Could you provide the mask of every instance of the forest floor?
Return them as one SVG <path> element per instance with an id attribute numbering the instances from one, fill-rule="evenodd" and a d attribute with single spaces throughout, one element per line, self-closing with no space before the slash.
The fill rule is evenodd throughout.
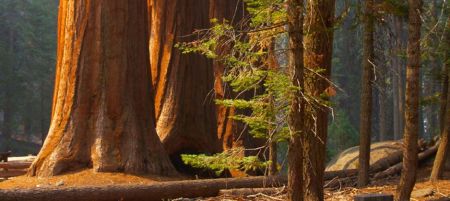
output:
<path id="1" fill-rule="evenodd" d="M 420 167 L 417 177 L 417 182 L 414 188 L 411 199 L 413 201 L 450 201 L 450 170 L 445 172 L 444 176 L 444 180 L 434 183 L 428 181 L 431 172 L 431 168 L 428 164 L 426 167 Z M 396 187 L 399 181 L 399 175 L 398 175 L 385 179 L 373 181 L 368 187 L 360 189 L 350 186 L 343 186 L 338 189 L 325 189 L 325 201 L 349 201 L 354 200 L 354 195 L 365 194 L 394 194 L 396 190 Z M 204 199 L 201 200 L 208 201 L 281 201 L 286 200 L 286 193 L 281 193 L 273 195 L 260 194 L 251 195 L 243 197 L 224 195 L 212 198 Z"/>
<path id="2" fill-rule="evenodd" d="M 170 181 L 184 179 L 182 178 L 168 178 L 152 175 L 147 175 L 139 176 L 120 173 L 95 173 L 90 170 L 84 170 L 84 171 L 69 173 L 64 175 L 47 178 L 32 177 L 24 176 L 14 177 L 0 183 L 0 189 L 14 189 L 18 188 L 23 189 L 30 188 L 43 187 L 41 188 L 50 187 L 66 187 L 89 186 L 119 185 L 136 184 L 151 184 L 164 181 Z"/>
<path id="3" fill-rule="evenodd" d="M 67 188 L 79 186 L 91 186 L 141 184 L 152 184 L 164 181 L 182 180 L 188 178 L 167 178 L 149 175 L 145 176 L 137 176 L 118 173 L 93 173 L 90 169 L 85 171 L 77 172 L 55 177 L 47 178 L 29 177 L 23 176 L 11 178 L 0 183 L 0 189 L 16 189 L 56 187 Z M 435 200 L 450 200 L 450 171 L 447 171 L 443 177 L 446 179 L 434 184 L 427 181 L 430 174 L 431 168 L 428 164 L 426 167 L 421 167 L 418 174 L 418 181 L 414 189 L 412 200 L 422 201 Z M 353 200 L 353 196 L 358 194 L 377 193 L 384 193 L 393 194 L 399 179 L 399 175 L 385 179 L 373 181 L 368 188 L 358 189 L 351 186 L 343 186 L 336 190 L 326 190 L 325 195 L 327 201 L 342 201 Z M 220 200 L 235 201 L 258 200 L 273 200 L 278 201 L 285 200 L 286 196 L 283 192 L 276 195 L 269 195 L 259 194 L 248 196 L 222 196 L 210 198 L 198 199 L 179 199 L 184 201 L 197 200 L 202 200 L 213 201 Z"/>

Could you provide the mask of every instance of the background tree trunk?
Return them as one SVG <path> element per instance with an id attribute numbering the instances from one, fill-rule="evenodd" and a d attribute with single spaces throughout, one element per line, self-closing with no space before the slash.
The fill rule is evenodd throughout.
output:
<path id="1" fill-rule="evenodd" d="M 398 140 L 402 138 L 404 126 L 404 101 L 403 78 L 402 80 L 403 73 L 401 61 L 400 56 L 402 49 L 402 40 L 403 26 L 403 22 L 401 18 L 397 16 L 393 16 L 394 29 L 396 34 L 395 41 L 393 64 L 394 69 L 393 72 L 393 84 L 394 106 L 394 140 Z"/>
<path id="2" fill-rule="evenodd" d="M 373 16 L 373 12 L 374 0 L 365 0 L 364 27 L 363 44 L 364 48 L 363 65 L 361 102 L 360 119 L 360 131 L 359 162 L 358 185 L 359 187 L 363 187 L 367 185 L 369 181 L 370 153 L 371 136 L 372 114 L 372 83 L 374 68 L 373 69 L 374 57 L 374 30 L 375 28 Z"/>
<path id="3" fill-rule="evenodd" d="M 209 27 L 209 0 L 184 1 L 180 0 L 150 0 L 152 10 L 151 15 L 150 59 L 155 97 L 155 112 L 157 123 L 157 132 L 166 150 L 171 157 L 172 161 L 179 166 L 183 164 L 179 155 L 183 153 L 215 153 L 222 150 L 217 134 L 217 124 L 213 90 L 214 86 L 214 75 L 212 62 L 204 56 L 199 54 L 182 54 L 182 51 L 175 47 L 176 43 L 193 41 L 196 37 L 193 32 L 198 29 L 204 29 Z"/>
<path id="4" fill-rule="evenodd" d="M 448 83 L 450 80 L 450 60 L 449 62 L 450 51 L 448 47 L 450 47 L 450 18 L 448 18 L 447 23 L 447 29 L 446 31 L 444 47 L 447 47 L 445 57 L 444 63 L 443 84 L 447 83 L 447 87 L 443 86 L 443 90 L 447 90 L 448 91 L 443 91 L 441 96 L 445 103 L 441 107 L 443 115 L 441 116 L 442 120 L 440 140 L 439 148 L 437 153 L 435 159 L 430 178 L 431 181 L 436 181 L 441 179 L 446 164 L 446 160 L 448 160 L 449 150 L 450 126 L 450 88 L 448 87 Z"/>
<path id="5" fill-rule="evenodd" d="M 304 199 L 310 201 L 324 200 L 323 191 L 323 174 L 325 167 L 325 163 L 327 136 L 328 117 L 329 109 L 323 105 L 329 98 L 324 95 L 330 85 L 327 79 L 330 78 L 333 43 L 333 35 L 335 0 L 311 0 L 307 6 L 305 22 L 305 26 L 306 34 L 304 40 L 304 44 L 305 52 L 304 56 L 305 74 L 305 93 L 309 100 L 305 110 L 305 131 L 302 135 L 304 155 L 304 182 L 303 184 L 305 192 Z"/>
<path id="6" fill-rule="evenodd" d="M 175 172 L 154 129 L 153 107 L 151 95 L 151 79 L 148 58 L 147 6 L 145 0 L 124 1 L 90 0 L 68 0 L 59 2 L 57 66 L 52 116 L 49 134 L 37 158 L 29 169 L 29 175 L 36 176 L 51 176 L 78 169 L 91 168 L 95 171 L 106 172 L 146 173 L 169 175 Z"/>
<path id="7" fill-rule="evenodd" d="M 304 50 L 302 46 L 303 42 L 303 17 L 304 9 L 303 0 L 288 0 L 287 3 L 288 28 L 289 38 L 288 66 L 293 86 L 299 87 L 299 90 L 294 95 L 291 102 L 289 118 L 290 137 L 288 151 L 288 199 L 291 201 L 304 201 L 303 172 L 303 165 L 302 135 L 304 135 L 304 101 L 302 93 L 304 92 Z"/>
<path id="8" fill-rule="evenodd" d="M 13 79 L 12 77 L 14 73 L 14 68 L 13 66 L 15 62 L 14 60 L 15 42 L 15 34 L 13 29 L 10 29 L 8 35 L 9 40 L 8 41 L 8 52 L 11 58 L 6 63 L 5 68 L 6 68 L 4 72 L 5 76 L 4 87 L 3 114 L 2 135 L 4 141 L 5 139 L 5 144 L 4 148 L 8 151 L 10 147 L 10 143 L 8 141 L 12 138 L 13 117 L 14 119 L 13 110 L 12 98 L 13 94 L 12 92 L 13 84 Z"/>
<path id="9" fill-rule="evenodd" d="M 419 114 L 420 79 L 421 51 L 420 45 L 421 29 L 421 21 L 420 14 L 422 6 L 421 0 L 409 0 L 409 27 L 408 50 L 407 54 L 408 58 L 407 64 L 406 91 L 405 118 L 404 141 L 404 147 L 403 167 L 399 185 L 397 189 L 396 200 L 402 201 L 406 201 L 410 200 L 411 193 L 415 184 L 418 161 L 417 154 L 418 150 Z"/>

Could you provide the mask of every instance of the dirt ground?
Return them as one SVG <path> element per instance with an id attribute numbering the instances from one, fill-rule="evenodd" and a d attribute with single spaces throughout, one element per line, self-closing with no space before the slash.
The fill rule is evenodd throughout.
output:
<path id="1" fill-rule="evenodd" d="M 411 201 L 450 201 L 450 171 L 445 172 L 443 180 L 434 184 L 430 183 L 428 180 L 431 170 L 430 166 L 420 168 L 417 177 L 417 182 L 413 191 Z M 335 190 L 325 189 L 325 201 L 350 201 L 354 200 L 354 196 L 360 194 L 394 194 L 399 180 L 399 175 L 381 180 L 373 181 L 369 187 L 361 189 L 358 189 L 352 186 L 343 186 L 340 188 Z M 199 200 L 212 201 L 281 201 L 286 200 L 286 195 L 283 191 L 274 195 L 256 194 L 243 197 L 223 196 L 205 199 L 201 199 Z"/>
<path id="2" fill-rule="evenodd" d="M 0 189 L 33 188 L 59 187 L 64 188 L 75 186 L 90 186 L 109 185 L 113 184 L 117 185 L 136 184 L 150 184 L 162 181 L 180 180 L 185 178 L 166 178 L 149 175 L 145 176 L 136 176 L 117 173 L 94 173 L 90 170 L 83 171 L 49 178 L 42 178 L 21 176 L 9 179 L 0 183 Z M 445 179 L 437 183 L 433 184 L 427 181 L 430 173 L 431 167 L 422 167 L 418 174 L 418 182 L 415 187 L 413 194 L 413 201 L 450 200 L 450 171 L 445 172 Z M 362 189 L 357 189 L 351 186 L 343 186 L 336 190 L 325 190 L 325 197 L 327 201 L 348 201 L 353 200 L 353 196 L 358 194 L 375 193 L 384 193 L 393 194 L 398 182 L 399 176 L 393 177 L 377 181 L 373 181 L 369 187 Z M 179 199 L 184 201 L 199 200 L 213 201 L 220 200 L 232 201 L 261 200 L 273 200 L 278 201 L 285 200 L 286 196 L 283 192 L 273 195 L 269 195 L 259 194 L 242 197 L 222 196 L 212 198 L 184 199 Z"/>
<path id="3" fill-rule="evenodd" d="M 26 176 L 14 177 L 0 183 L 0 189 L 30 188 L 41 187 L 43 188 L 48 187 L 60 187 L 83 186 L 97 186 L 117 184 L 151 184 L 156 182 L 165 181 L 177 180 L 180 178 L 167 178 L 151 175 L 137 176 L 133 175 L 129 175 L 121 173 L 95 173 L 90 170 L 86 170 L 82 171 L 48 178 L 28 177 Z"/>

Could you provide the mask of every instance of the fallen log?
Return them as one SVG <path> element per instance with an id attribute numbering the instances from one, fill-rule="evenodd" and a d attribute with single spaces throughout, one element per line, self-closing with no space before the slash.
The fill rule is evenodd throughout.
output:
<path id="1" fill-rule="evenodd" d="M 374 178 L 376 179 L 380 179 L 388 177 L 394 175 L 398 174 L 401 172 L 403 164 L 404 163 L 400 162 L 395 165 L 383 171 L 376 174 L 375 174 Z M 419 163 L 429 158 L 436 154 L 439 144 L 437 144 L 432 147 L 418 154 L 418 159 Z"/>
<path id="2" fill-rule="evenodd" d="M 31 166 L 31 162 L 0 162 L 0 169 L 26 169 L 30 167 Z"/>
<path id="3" fill-rule="evenodd" d="M 398 151 L 384 158 L 379 160 L 370 166 L 370 173 L 376 173 L 382 171 L 383 171 L 398 163 L 402 161 L 403 153 L 402 151 Z"/>
<path id="4" fill-rule="evenodd" d="M 330 181 L 324 185 L 324 188 L 328 189 L 332 189 L 334 190 L 339 189 L 343 187 L 354 186 L 356 185 L 357 176 L 350 176 L 352 177 L 341 178 L 337 178 Z"/>
<path id="5" fill-rule="evenodd" d="M 27 170 L 21 169 L 19 170 L 12 170 L 4 171 L 0 171 L 0 178 L 7 178 L 19 176 L 24 175 L 26 174 Z"/>
<path id="6" fill-rule="evenodd" d="M 279 188 L 251 188 L 231 189 L 226 189 L 220 190 L 218 195 L 235 196 L 241 197 L 244 196 L 254 195 L 259 194 L 274 195 L 279 194 L 285 192 L 285 188 L 283 187 Z"/>
<path id="7" fill-rule="evenodd" d="M 164 182 L 147 185 L 114 185 L 94 187 L 76 187 L 58 188 L 54 187 L 48 188 L 19 189 L 7 190 L 0 190 L 0 197 L 2 201 L 62 201 L 60 200 L 69 201 L 87 200 L 96 201 L 115 201 L 119 200 L 128 201 L 138 201 L 142 200 L 155 201 L 159 201 L 165 199 L 171 199 L 183 197 L 185 198 L 208 197 L 213 197 L 218 195 L 219 191 L 223 189 L 240 188 L 252 188 L 275 187 L 285 185 L 287 181 L 282 177 L 251 177 L 247 178 L 219 179 L 202 180 L 180 181 Z"/>

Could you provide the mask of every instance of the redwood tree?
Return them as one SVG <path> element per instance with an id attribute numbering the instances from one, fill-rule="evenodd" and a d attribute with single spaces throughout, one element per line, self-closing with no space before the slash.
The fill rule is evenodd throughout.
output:
<path id="1" fill-rule="evenodd" d="M 366 186 L 369 182 L 370 151 L 371 138 L 372 112 L 372 84 L 373 74 L 374 52 L 374 29 L 373 8 L 374 0 L 365 0 L 364 26 L 363 47 L 364 45 L 362 83 L 360 119 L 360 132 L 359 161 L 358 182 L 358 186 L 362 187 Z"/>
<path id="2" fill-rule="evenodd" d="M 309 99 L 305 109 L 306 116 L 305 123 L 305 132 L 302 136 L 304 153 L 304 180 L 305 200 L 311 201 L 324 200 L 323 189 L 324 184 L 323 180 L 323 176 L 325 168 L 325 163 L 327 136 L 328 116 L 329 110 L 326 105 L 329 98 L 325 95 L 330 86 L 328 79 L 330 79 L 334 29 L 333 31 L 334 21 L 335 0 L 310 0 L 306 6 L 305 25 L 306 34 L 304 40 L 304 58 L 305 72 L 305 93 L 308 99 Z"/>
<path id="3" fill-rule="evenodd" d="M 303 38 L 303 0 L 288 0 L 287 4 L 289 43 L 289 61 L 288 66 L 293 86 L 297 87 L 302 91 L 297 91 L 292 98 L 291 103 L 289 117 L 289 127 L 291 132 L 289 141 L 288 154 L 288 197 L 290 201 L 304 201 L 303 173 L 303 154 L 301 136 L 304 135 L 304 107 L 302 93 L 304 93 L 304 84 L 303 80 L 304 72 L 304 66 L 303 59 L 304 51 L 302 46 Z"/>
<path id="4" fill-rule="evenodd" d="M 58 23 L 58 41 L 56 75 L 51 124 L 48 136 L 39 154 L 29 170 L 29 175 L 36 176 L 51 176 L 74 170 L 90 168 L 97 172 L 119 172 L 134 173 L 173 174 L 175 171 L 155 131 L 153 113 L 151 78 L 148 57 L 147 7 L 145 0 L 122 1 L 110 0 L 68 0 L 60 1 Z"/>
<path id="5" fill-rule="evenodd" d="M 181 42 L 189 42 L 196 39 L 194 32 L 195 30 L 208 28 L 210 24 L 209 19 L 209 0 L 186 1 L 182 0 L 149 0 L 149 4 L 152 10 L 151 15 L 150 59 L 155 97 L 155 114 L 157 122 L 156 126 L 158 134 L 167 152 L 176 158 L 181 153 L 214 153 L 220 151 L 221 147 L 217 135 L 217 124 L 214 99 L 214 74 L 211 61 L 201 54 L 184 54 L 175 46 Z"/>
<path id="6" fill-rule="evenodd" d="M 405 117 L 403 163 L 402 172 L 399 185 L 397 189 L 396 200 L 403 201 L 410 200 L 411 193 L 415 184 L 418 162 L 418 149 L 419 115 L 420 72 L 421 56 L 420 42 L 421 32 L 421 20 L 420 15 L 422 4 L 421 0 L 408 0 L 409 4 L 409 29 L 408 48 L 407 55 L 408 59 L 407 64 L 405 104 Z"/>
<path id="7" fill-rule="evenodd" d="M 245 113 L 246 111 L 239 110 L 233 107 L 226 107 L 222 105 L 216 105 L 217 123 L 217 134 L 224 150 L 230 149 L 234 147 L 245 147 L 249 146 L 250 142 L 248 133 L 245 128 L 245 126 L 242 122 L 229 118 L 241 113 Z M 210 19 L 216 19 L 220 22 L 226 21 L 235 26 L 239 26 L 245 14 L 244 4 L 242 0 L 210 0 Z M 221 61 L 215 60 L 213 64 L 214 74 L 214 83 L 215 99 L 231 99 L 236 98 L 237 95 L 227 83 L 223 81 L 222 77 L 224 76 L 225 66 Z M 229 50 L 230 46 L 223 45 L 218 48 L 218 55 L 222 54 Z"/>

